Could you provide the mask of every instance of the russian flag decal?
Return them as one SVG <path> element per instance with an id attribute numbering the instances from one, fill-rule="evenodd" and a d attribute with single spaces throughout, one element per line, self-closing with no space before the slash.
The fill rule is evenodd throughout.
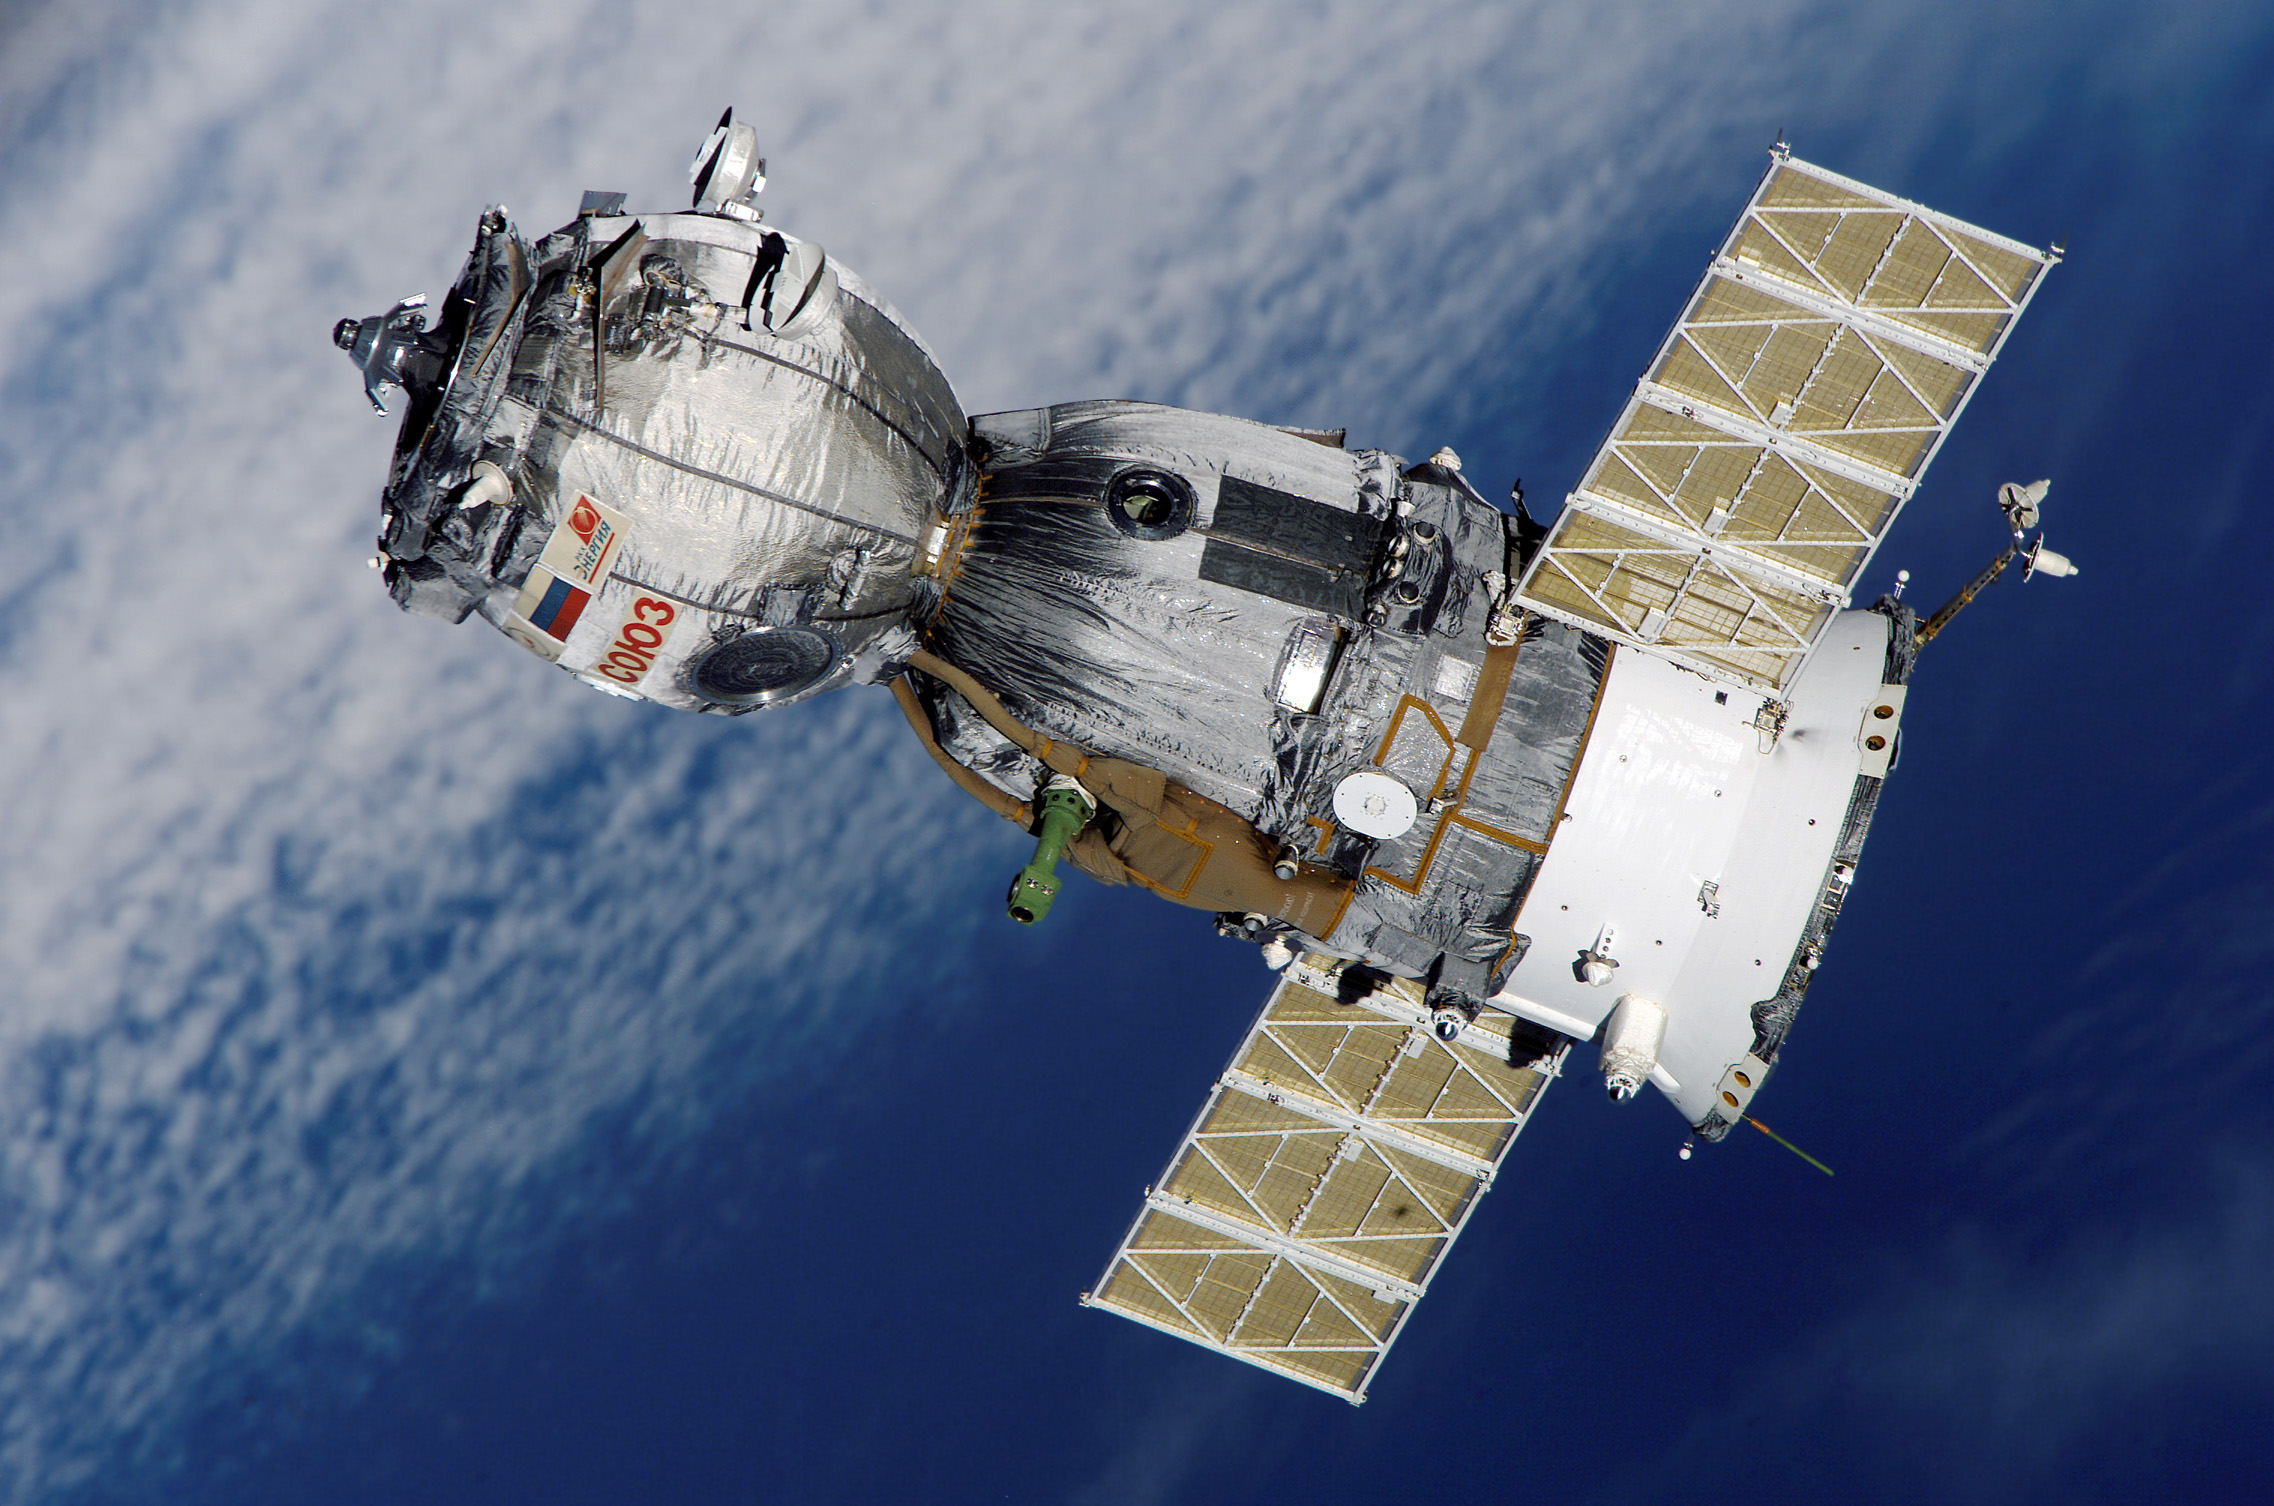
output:
<path id="1" fill-rule="evenodd" d="M 622 514 L 581 494 L 557 522 L 536 566 L 532 568 L 503 626 L 508 636 L 542 657 L 555 661 L 594 595 L 604 586 L 624 541 L 627 521 Z"/>
<path id="2" fill-rule="evenodd" d="M 544 589 L 524 615 L 531 624 L 557 641 L 565 642 L 591 597 L 589 593 L 548 572 L 533 571 L 531 581 L 524 594 L 532 594 L 535 587 L 542 585 Z"/>

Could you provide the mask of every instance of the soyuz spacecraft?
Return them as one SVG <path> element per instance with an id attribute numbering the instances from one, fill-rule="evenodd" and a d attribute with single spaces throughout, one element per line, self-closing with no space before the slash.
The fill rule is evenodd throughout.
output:
<path id="1" fill-rule="evenodd" d="M 588 193 L 574 221 L 531 242 L 496 208 L 430 326 L 422 298 L 335 329 L 376 407 L 403 392 L 376 564 L 401 608 L 452 623 L 477 614 L 529 652 L 605 692 L 720 717 L 782 707 L 846 685 L 884 685 L 948 778 L 1038 840 L 1007 898 L 1013 920 L 1041 921 L 1068 865 L 1102 883 L 1139 885 L 1258 945 L 1280 980 L 1086 1302 L 1357 1402 L 1550 1080 L 1589 1042 L 1613 1099 L 1653 1086 L 1707 1143 L 1737 1125 L 1771 1076 L 1848 890 L 1897 741 L 1918 646 L 2019 555 L 2026 573 L 2072 572 L 2035 534 L 2045 483 L 2001 491 L 2010 544 L 1946 609 L 1923 622 L 1897 597 L 1852 610 L 1850 590 L 2057 257 L 1773 151 L 1767 172 L 1553 523 L 1480 495 L 1448 449 L 1417 464 L 1322 433 L 1121 400 L 968 417 L 923 343 L 887 302 L 821 248 L 763 224 L 756 136 L 728 112 L 697 154 L 690 211 L 626 215 L 621 193 Z"/>

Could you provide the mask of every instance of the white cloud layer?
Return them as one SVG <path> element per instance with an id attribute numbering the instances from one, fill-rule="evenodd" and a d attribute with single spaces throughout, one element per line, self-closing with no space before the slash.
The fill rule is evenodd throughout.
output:
<path id="1" fill-rule="evenodd" d="M 1468 415 L 1537 442 L 1573 443 L 1528 411 L 1560 346 L 1588 332 L 1590 294 L 1672 222 L 1726 215 L 1787 106 L 1809 107 L 1879 175 L 1928 155 L 1947 98 L 1992 85 L 1970 53 L 1987 24 L 1941 8 L 1763 4 L 956 6 L 277 5 L 238 0 L 96 3 L 0 18 L 0 221 L 11 228 L 0 301 L 0 630 L 9 646 L 0 733 L 0 970 L 0 1494 L 32 1496 L 179 1415 L 215 1354 L 258 1354 L 393 1255 L 522 1249 L 580 1215 L 574 1199 L 515 1200 L 606 1113 L 657 1154 L 770 1069 L 822 1061 L 846 1018 L 890 1019 L 914 969 L 944 970 L 986 910 L 936 892 L 952 847 L 1005 839 L 931 774 L 880 703 L 807 708 L 773 720 L 673 722 L 593 697 L 489 633 L 401 619 L 360 565 L 389 440 L 325 338 L 331 320 L 447 283 L 485 203 L 504 198 L 531 229 L 564 220 L 588 185 L 675 204 L 685 157 L 723 103 L 757 123 L 774 166 L 770 213 L 856 265 L 923 329 L 974 410 L 1119 393 L 1352 428 L 1357 441 L 1426 448 L 1423 415 Z M 2220 11 L 2135 53 L 2108 87 L 2139 90 L 2220 41 Z"/>

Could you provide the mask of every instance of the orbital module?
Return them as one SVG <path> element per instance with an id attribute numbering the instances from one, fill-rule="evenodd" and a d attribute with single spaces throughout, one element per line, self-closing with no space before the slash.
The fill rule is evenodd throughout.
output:
<path id="1" fill-rule="evenodd" d="M 822 249 L 764 224 L 756 136 L 728 112 L 695 159 L 690 210 L 627 215 L 621 193 L 589 193 L 574 221 L 533 241 L 493 209 L 430 328 L 422 298 L 335 330 L 377 407 L 402 389 L 376 563 L 399 606 L 452 623 L 477 614 L 534 655 L 604 691 L 712 716 L 779 708 L 846 685 L 885 686 L 949 779 L 1038 840 L 1007 901 L 1013 920 L 1042 921 L 1068 865 L 1100 883 L 1139 885 L 1258 945 L 1281 979 L 1086 1302 L 1357 1401 L 1546 1085 L 1589 1042 L 1614 1099 L 1652 1084 L 1708 1143 L 1741 1121 L 1774 1068 L 1848 890 L 1897 741 L 1915 655 L 1960 605 L 2023 552 L 2045 485 L 2003 491 L 2010 544 L 1953 604 L 1924 623 L 1896 596 L 1853 610 L 1849 592 L 2058 254 L 2029 248 L 1774 151 L 1766 175 L 1553 523 L 1481 495 L 1448 449 L 1416 463 L 1324 433 L 1122 400 L 969 417 L 923 343 L 888 303 Z M 2036 537 L 2025 571 L 2071 573 Z"/>

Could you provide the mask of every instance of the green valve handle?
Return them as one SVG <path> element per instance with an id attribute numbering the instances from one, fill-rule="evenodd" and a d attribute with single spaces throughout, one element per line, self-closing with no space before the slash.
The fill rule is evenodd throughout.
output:
<path id="1" fill-rule="evenodd" d="M 1031 926 L 1047 914 L 1062 884 L 1055 871 L 1059 859 L 1093 814 L 1096 806 L 1078 783 L 1060 776 L 1043 793 L 1036 854 L 1014 879 L 1007 898 L 1009 916 L 1018 923 Z"/>

